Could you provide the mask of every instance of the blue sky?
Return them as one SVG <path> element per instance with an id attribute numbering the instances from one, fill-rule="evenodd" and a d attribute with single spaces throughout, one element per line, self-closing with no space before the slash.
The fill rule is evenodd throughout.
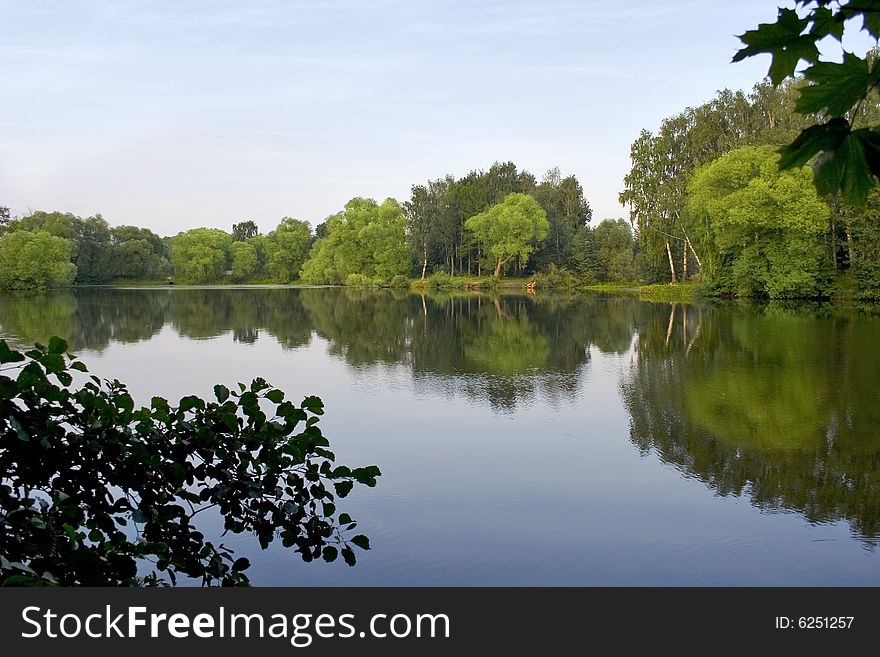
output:
<path id="1" fill-rule="evenodd" d="M 198 226 L 229 228 L 233 222 L 252 218 L 266 233 L 286 215 L 318 223 L 354 196 L 408 198 L 410 185 L 511 160 L 539 177 L 552 166 L 579 177 L 597 220 L 627 215 L 616 199 L 629 166 L 629 146 L 643 127 L 654 131 L 663 118 L 710 99 L 721 87 L 748 89 L 766 73 L 769 57 L 729 64 L 739 44 L 734 35 L 775 19 L 777 3 L 765 0 L 669 2 L 553 1 L 549 2 L 348 0 L 136 1 L 0 0 L 0 203 L 19 215 L 35 209 L 70 211 L 85 216 L 100 211 L 111 224 L 141 224 L 163 235 Z"/>

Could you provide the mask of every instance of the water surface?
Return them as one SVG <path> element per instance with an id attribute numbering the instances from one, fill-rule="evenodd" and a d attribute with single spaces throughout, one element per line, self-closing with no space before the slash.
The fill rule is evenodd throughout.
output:
<path id="1" fill-rule="evenodd" d="M 880 585 L 880 385 L 880 318 L 863 310 L 830 306 L 649 304 L 626 298 L 462 294 L 423 296 L 412 293 L 345 289 L 89 289 L 32 296 L 0 295 L 0 335 L 23 345 L 61 334 L 96 374 L 124 381 L 141 404 L 156 394 L 175 400 L 186 394 L 210 395 L 213 385 L 263 377 L 295 398 L 317 393 L 327 404 L 321 423 L 341 464 L 378 464 L 384 473 L 375 489 L 360 487 L 339 507 L 354 516 L 374 546 L 353 569 L 341 564 L 304 564 L 280 547 L 261 552 L 250 536 L 226 541 L 255 562 L 249 576 L 259 585 Z"/>

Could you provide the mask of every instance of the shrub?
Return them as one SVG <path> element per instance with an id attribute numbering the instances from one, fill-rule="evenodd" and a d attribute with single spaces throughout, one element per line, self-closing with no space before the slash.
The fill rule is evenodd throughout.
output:
<path id="1" fill-rule="evenodd" d="M 426 286 L 430 289 L 437 289 L 448 288 L 452 286 L 452 277 L 446 271 L 438 271 L 427 278 Z"/>
<path id="2" fill-rule="evenodd" d="M 363 274 L 355 273 L 351 273 L 346 278 L 345 285 L 352 287 L 370 287 L 377 286 L 377 283 L 369 277 Z"/>

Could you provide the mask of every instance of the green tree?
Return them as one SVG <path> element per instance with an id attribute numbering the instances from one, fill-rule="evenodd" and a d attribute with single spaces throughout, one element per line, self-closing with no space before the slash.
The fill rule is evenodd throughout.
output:
<path id="1" fill-rule="evenodd" d="M 471 232 L 481 247 L 483 253 L 490 257 L 496 279 L 501 276 L 505 267 L 514 256 L 526 263 L 536 244 L 546 237 L 549 227 L 545 212 L 533 197 L 519 193 L 507 194 L 501 202 L 486 211 L 471 217 L 465 222 L 466 229 Z"/>
<path id="2" fill-rule="evenodd" d="M 73 385 L 73 372 L 88 372 L 84 364 L 66 352 L 68 343 L 54 336 L 48 344 L 22 353 L 0 343 L 0 413 L 0 556 L 0 583 L 7 585 L 127 585 L 176 583 L 178 575 L 199 578 L 203 584 L 246 585 L 249 560 L 211 542 L 198 527 L 199 512 L 216 507 L 222 517 L 224 533 L 252 533 L 264 550 L 278 537 L 284 547 L 294 547 L 306 562 L 320 558 L 333 562 L 340 554 L 350 566 L 357 562 L 353 548 L 370 549 L 366 535 L 349 536 L 354 523 L 347 513 L 336 515 L 336 497 L 345 498 L 357 482 L 373 487 L 380 472 L 377 467 L 353 468 L 332 465 L 335 458 L 317 424 L 324 407 L 318 397 L 308 397 L 296 406 L 261 378 L 232 391 L 222 385 L 214 386 L 214 401 L 188 395 L 174 407 L 159 396 L 138 410 L 124 385 L 92 377 L 82 386 Z M 138 571 L 151 561 L 154 569 L 143 578 Z"/>
<path id="3" fill-rule="evenodd" d="M 167 275 L 170 271 L 170 264 L 165 243 L 160 237 L 148 229 L 131 226 L 118 226 L 110 229 L 112 243 L 105 253 L 99 265 L 106 279 L 145 279 L 156 278 Z"/>
<path id="4" fill-rule="evenodd" d="M 559 168 L 553 168 L 546 173 L 541 183 L 536 186 L 532 194 L 539 204 L 546 212 L 549 225 L 548 236 L 536 251 L 533 258 L 536 268 L 545 269 L 552 264 L 558 267 L 569 267 L 573 265 L 574 254 L 578 234 L 591 219 L 592 212 L 584 196 L 582 187 L 574 176 L 562 177 Z"/>
<path id="5" fill-rule="evenodd" d="M 386 199 L 381 205 L 372 199 L 356 198 L 347 203 L 344 211 L 327 218 L 327 237 L 316 240 L 301 272 L 303 282 L 319 284 L 343 284 L 350 274 L 357 274 L 376 281 L 387 282 L 396 275 L 406 275 L 410 269 L 410 258 L 405 236 L 406 222 L 402 209 L 395 199 Z"/>
<path id="6" fill-rule="evenodd" d="M 244 280 L 252 275 L 255 270 L 258 260 L 256 249 L 249 243 L 240 241 L 236 241 L 231 245 L 230 250 L 232 261 L 232 265 L 233 277 L 238 281 Z"/>
<path id="7" fill-rule="evenodd" d="M 275 282 L 286 283 L 293 281 L 298 275 L 307 257 L 311 243 L 311 232 L 308 222 L 285 217 L 276 229 L 268 235 L 266 244 L 267 256 L 267 270 Z"/>
<path id="8" fill-rule="evenodd" d="M 38 211 L 10 223 L 10 230 L 44 231 L 52 235 L 71 240 L 75 243 L 71 261 L 77 266 L 75 282 L 81 284 L 99 284 L 108 282 L 112 277 L 104 265 L 111 247 L 111 232 L 108 224 L 100 214 L 83 219 L 70 213 Z"/>
<path id="9" fill-rule="evenodd" d="M 632 281 L 635 277 L 634 249 L 635 245 L 632 231 L 628 222 L 623 219 L 606 219 L 599 224 L 591 231 L 590 238 L 593 243 L 593 251 L 595 255 L 595 266 L 596 278 L 601 281 Z"/>
<path id="10" fill-rule="evenodd" d="M 40 289 L 67 286 L 73 282 L 76 272 L 76 266 L 70 262 L 75 247 L 73 241 L 52 235 L 44 231 L 16 230 L 0 238 L 0 287 L 8 289 Z"/>
<path id="11" fill-rule="evenodd" d="M 220 229 L 197 228 L 188 231 L 182 232 L 172 238 L 170 247 L 172 263 L 177 274 L 195 283 L 204 283 L 221 279 L 224 274 L 229 257 L 229 253 L 232 243 L 232 237 Z"/>
<path id="12" fill-rule="evenodd" d="M 744 147 L 733 151 L 697 171 L 689 187 L 690 212 L 700 219 L 700 242 L 706 255 L 703 262 L 708 279 L 724 290 L 748 296 L 765 295 L 773 298 L 807 296 L 815 296 L 823 291 L 821 277 L 822 250 L 819 238 L 826 231 L 829 211 L 828 206 L 819 199 L 811 182 L 811 171 L 807 168 L 782 171 L 778 169 L 779 157 L 772 147 Z"/>
<path id="13" fill-rule="evenodd" d="M 815 183 L 821 194 L 833 196 L 839 194 L 848 204 L 863 207 L 880 174 L 880 132 L 876 124 L 860 127 L 862 104 L 880 88 L 880 59 L 871 56 L 861 57 L 844 49 L 842 42 L 845 30 L 856 24 L 855 19 L 861 19 L 862 28 L 876 41 L 880 35 L 880 7 L 876 3 L 857 0 L 798 0 L 796 4 L 806 10 L 801 17 L 794 9 L 780 8 L 776 23 L 762 24 L 738 37 L 744 45 L 733 57 L 734 62 L 760 54 L 770 54 L 772 59 L 768 74 L 772 82 L 777 85 L 794 76 L 800 61 L 809 63 L 802 73 L 805 81 L 795 108 L 800 114 L 820 116 L 816 124 L 804 129 L 794 141 L 781 149 L 780 166 L 784 169 L 798 168 L 815 158 Z M 830 36 L 840 42 L 842 62 L 822 61 L 817 43 Z"/>
<path id="14" fill-rule="evenodd" d="M 259 231 L 255 223 L 251 220 L 247 220 L 239 223 L 233 224 L 232 229 L 232 237 L 234 241 L 245 241 L 260 234 Z"/>

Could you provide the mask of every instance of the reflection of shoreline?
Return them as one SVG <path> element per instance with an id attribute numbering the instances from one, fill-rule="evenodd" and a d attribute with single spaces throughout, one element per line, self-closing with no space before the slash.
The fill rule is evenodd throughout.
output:
<path id="1" fill-rule="evenodd" d="M 755 507 L 772 511 L 796 511 L 813 524 L 842 520 L 871 548 L 880 537 L 880 440 L 873 428 L 880 425 L 880 401 L 874 381 L 880 364 L 876 347 L 880 332 L 880 322 L 852 311 L 832 313 L 776 305 L 734 314 L 727 309 L 678 309 L 678 317 L 666 323 L 659 317 L 640 328 L 633 362 L 621 385 L 622 398 L 631 418 L 630 438 L 643 454 L 653 450 L 660 458 L 705 483 L 719 495 L 746 496 Z M 685 322 L 701 327 L 699 339 L 684 339 Z"/>

